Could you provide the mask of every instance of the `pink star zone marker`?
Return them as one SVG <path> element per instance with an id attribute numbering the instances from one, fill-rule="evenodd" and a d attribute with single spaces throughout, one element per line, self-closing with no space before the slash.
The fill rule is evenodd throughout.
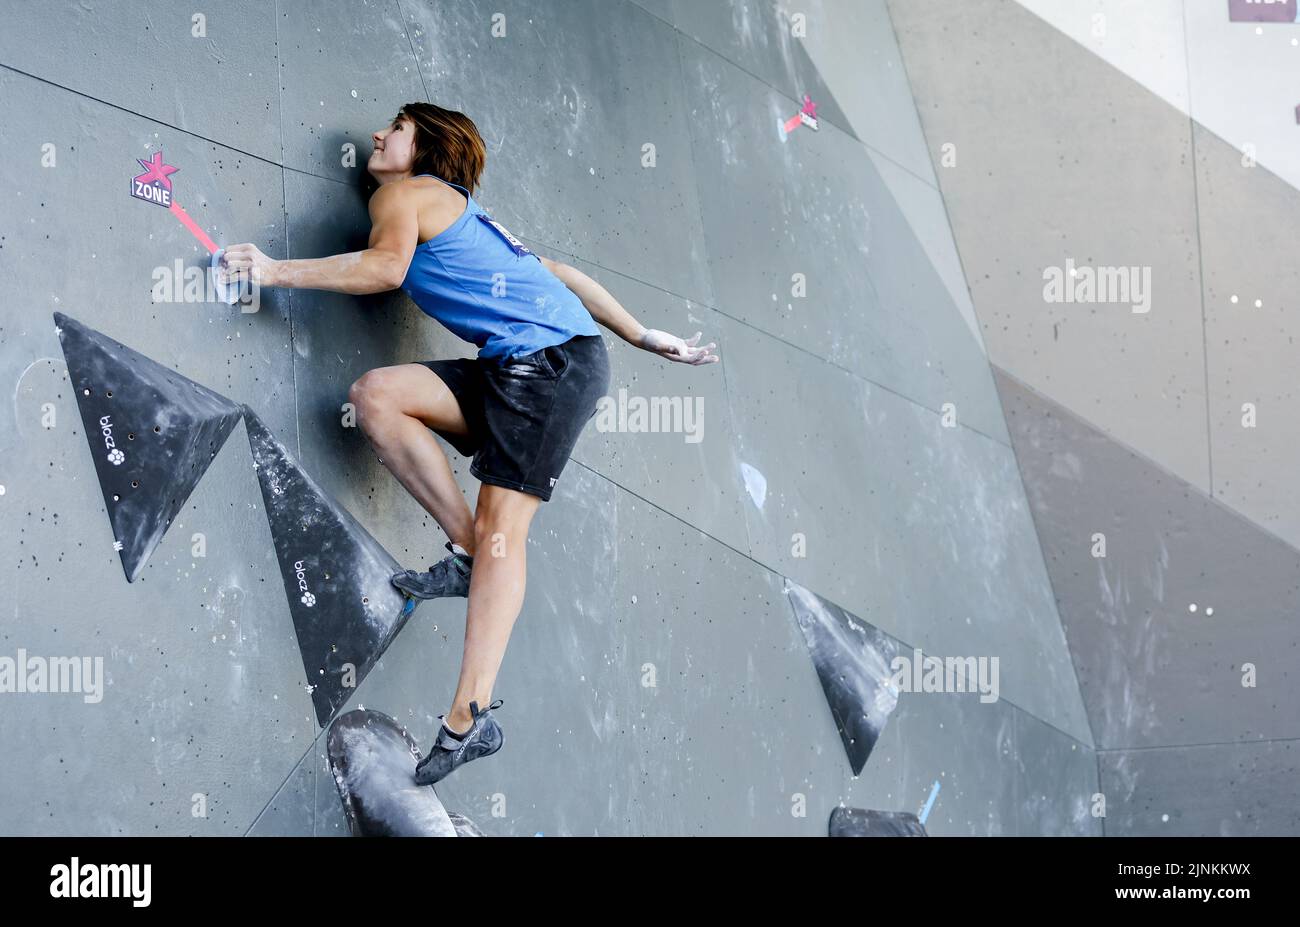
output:
<path id="1" fill-rule="evenodd" d="M 146 172 L 132 178 L 131 196 L 168 209 L 210 254 L 209 274 L 218 299 L 226 304 L 233 305 L 245 297 L 249 291 L 248 280 L 222 281 L 221 276 L 221 262 L 224 252 L 173 198 L 173 187 L 170 175 L 178 171 L 177 167 L 165 164 L 162 157 L 162 151 L 158 151 L 148 160 L 136 159 Z"/>
<path id="2" fill-rule="evenodd" d="M 131 196 L 168 209 L 212 255 L 221 250 L 173 198 L 173 186 L 170 175 L 178 171 L 177 167 L 164 164 L 162 152 L 158 151 L 149 159 L 136 159 L 145 171 L 132 179 Z"/>
<path id="3" fill-rule="evenodd" d="M 172 183 L 169 175 L 176 172 L 178 168 L 164 164 L 161 151 L 155 153 L 149 160 L 137 159 L 138 163 L 146 170 L 132 179 L 131 196 L 169 209 L 172 204 Z"/>
<path id="4" fill-rule="evenodd" d="M 818 122 L 816 116 L 816 105 L 811 99 L 809 95 L 805 94 L 803 107 L 799 113 L 784 123 L 784 129 L 787 134 L 791 132 L 800 125 L 806 125 L 814 130 L 818 130 Z"/>

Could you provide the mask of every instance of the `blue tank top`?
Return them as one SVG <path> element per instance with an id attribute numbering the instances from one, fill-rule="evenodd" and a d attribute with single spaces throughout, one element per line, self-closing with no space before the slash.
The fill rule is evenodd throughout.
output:
<path id="1" fill-rule="evenodd" d="M 478 346 L 480 357 L 501 358 L 526 354 L 564 342 L 577 335 L 599 335 L 597 324 L 579 298 L 542 264 L 539 258 L 498 223 L 488 217 L 465 188 L 434 177 L 466 194 L 467 203 L 464 212 L 452 225 L 432 239 L 417 245 L 401 287 L 424 312 L 438 321 L 457 336 Z"/>

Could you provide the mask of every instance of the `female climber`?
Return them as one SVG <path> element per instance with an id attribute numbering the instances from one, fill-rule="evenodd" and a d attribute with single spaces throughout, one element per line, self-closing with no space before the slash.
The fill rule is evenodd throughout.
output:
<path id="1" fill-rule="evenodd" d="M 448 555 L 422 572 L 407 570 L 394 575 L 393 584 L 414 599 L 466 595 L 468 606 L 461 670 L 452 705 L 415 773 L 417 784 L 433 784 L 464 763 L 499 751 L 504 739 L 490 697 L 525 591 L 527 534 L 537 507 L 549 499 L 577 440 L 609 385 L 609 365 L 598 322 L 631 344 L 672 361 L 694 365 L 717 362 L 712 343 L 698 347 L 700 332 L 688 340 L 640 325 L 600 284 L 571 266 L 536 255 L 485 213 L 472 196 L 485 166 L 486 149 L 474 123 L 462 113 L 420 102 L 405 104 L 390 125 L 374 133 L 367 171 L 380 184 L 368 202 L 372 228 L 366 250 L 315 259 L 273 260 L 252 244 L 231 245 L 222 260 L 224 278 L 270 286 L 368 294 L 401 288 L 424 312 L 479 349 L 475 359 L 438 360 L 378 368 L 361 375 L 348 392 L 360 427 L 384 464 L 446 532 Z M 434 432 L 471 460 L 470 472 L 482 483 L 472 515 Z"/>

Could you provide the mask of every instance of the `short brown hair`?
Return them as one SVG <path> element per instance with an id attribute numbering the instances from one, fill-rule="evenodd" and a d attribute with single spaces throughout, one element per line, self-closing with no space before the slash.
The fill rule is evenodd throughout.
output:
<path id="1" fill-rule="evenodd" d="M 486 150 L 482 139 L 473 121 L 463 113 L 445 109 L 431 103 L 411 102 L 401 107 L 398 117 L 407 117 L 415 126 L 416 132 L 413 174 L 430 173 L 445 180 L 462 186 L 472 193 L 476 188 L 485 166 Z"/>

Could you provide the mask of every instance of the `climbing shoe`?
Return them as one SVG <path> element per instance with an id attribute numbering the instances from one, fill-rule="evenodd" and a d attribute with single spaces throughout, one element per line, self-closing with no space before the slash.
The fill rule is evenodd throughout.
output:
<path id="1" fill-rule="evenodd" d="M 443 723 L 439 730 L 429 754 L 421 759 L 416 767 L 415 782 L 419 785 L 431 785 L 441 780 L 458 767 L 472 760 L 498 752 L 503 743 L 503 732 L 491 714 L 492 710 L 501 706 L 503 702 L 499 699 L 490 704 L 486 710 L 480 711 L 476 701 L 471 701 L 470 708 L 473 720 L 470 729 L 463 734 L 455 734 Z"/>
<path id="2" fill-rule="evenodd" d="M 447 541 L 445 545 L 450 554 L 424 572 L 405 570 L 391 576 L 392 584 L 412 599 L 427 599 L 456 596 L 468 597 L 473 558 L 459 546 Z"/>

